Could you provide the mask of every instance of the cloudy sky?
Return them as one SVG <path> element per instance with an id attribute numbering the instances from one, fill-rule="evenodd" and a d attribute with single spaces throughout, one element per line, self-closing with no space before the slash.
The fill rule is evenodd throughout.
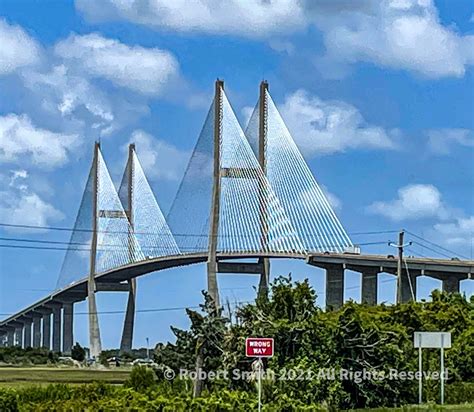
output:
<path id="1" fill-rule="evenodd" d="M 1 0 L 0 11 L 0 223 L 72 227 L 90 166 L 93 141 L 100 139 L 106 161 L 115 181 L 121 177 L 128 142 L 135 141 L 140 159 L 165 214 L 169 208 L 209 107 L 216 77 L 225 79 L 227 94 L 243 124 L 257 99 L 259 81 L 268 79 L 271 94 L 305 158 L 326 192 L 354 243 L 395 241 L 396 233 L 356 234 L 360 232 L 385 232 L 403 228 L 470 259 L 473 255 L 474 209 L 474 126 L 473 119 L 474 11 L 471 0 L 444 1 L 416 0 L 285 0 L 177 1 L 89 0 L 63 1 Z M 55 287 L 64 251 L 0 248 L 0 314 L 1 318 L 48 294 Z M 175 269 L 139 278 L 139 309 L 171 308 L 197 305 L 206 282 L 204 265 L 185 269 Z M 138 313 L 135 345 L 144 345 L 146 336 L 153 340 L 170 338 L 169 325 L 187 326 L 184 310 Z M 257 278 L 238 276 L 220 276 L 222 295 L 232 303 L 252 299 Z M 321 271 L 295 262 L 274 262 L 272 276 L 292 272 L 295 279 L 309 277 L 324 304 L 324 278 Z M 67 233 L 45 230 L 0 228 L 1 237 L 67 241 Z M 101 314 L 104 347 L 118 347 L 123 314 Z M 125 296 L 102 294 L 98 297 L 99 311 L 119 311 L 125 308 Z M 426 244 L 415 244 L 406 253 L 448 258 L 455 254 Z M 76 339 L 87 344 L 85 304 L 77 304 Z M 381 275 L 380 300 L 392 301 L 395 294 L 393 277 Z M 347 273 L 345 298 L 360 299 L 358 274 Z M 419 278 L 419 297 L 426 297 L 439 282 Z M 394 253 L 387 245 L 363 246 L 366 253 Z M 474 289 L 471 281 L 461 285 L 469 295 Z"/>

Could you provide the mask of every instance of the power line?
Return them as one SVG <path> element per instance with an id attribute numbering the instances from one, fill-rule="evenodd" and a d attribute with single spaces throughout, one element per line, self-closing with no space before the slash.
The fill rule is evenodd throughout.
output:
<path id="1" fill-rule="evenodd" d="M 418 255 L 424 258 L 429 261 L 437 263 L 435 262 L 437 262 L 436 258 L 429 257 L 424 254 L 418 250 L 413 248 L 412 246 L 411 246 L 406 249 L 412 252 L 416 255 Z M 421 244 L 416 242 L 417 246 Z M 424 247 L 426 246 L 422 245 L 420 246 Z M 437 251 L 436 253 L 438 253 Z"/>
<path id="2" fill-rule="evenodd" d="M 171 307 L 161 308 L 138 309 L 134 312 L 139 313 L 153 313 L 160 312 L 179 311 L 189 309 L 200 309 L 201 305 L 196 306 Z M 126 313 L 126 310 L 112 310 L 108 311 L 97 311 L 91 313 L 105 315 L 121 314 Z M 238 301 L 231 304 L 237 305 L 253 303 L 253 301 Z M 86 311 L 84 312 L 74 312 L 74 315 L 89 315 L 90 312 Z M 0 313 L 0 316 L 10 316 L 15 313 Z"/>
<path id="3" fill-rule="evenodd" d="M 44 246 L 34 246 L 18 245 L 0 244 L 0 248 L 24 249 L 40 250 L 61 251 L 83 251 L 87 252 L 91 250 L 91 248 L 74 248 L 60 247 L 50 246 L 52 247 Z M 96 250 L 100 252 L 103 251 L 117 250 L 119 249 L 128 250 L 127 246 L 118 246 L 115 248 L 99 248 Z M 182 247 L 181 249 L 188 250 L 196 253 L 196 248 L 186 248 Z"/>
<path id="4" fill-rule="evenodd" d="M 366 235 L 385 234 L 390 234 L 397 233 L 400 231 L 396 230 L 383 230 L 379 231 L 375 231 L 359 232 L 353 232 L 347 233 L 352 236 L 362 235 Z"/>
<path id="5" fill-rule="evenodd" d="M 413 243 L 418 245 L 424 248 L 440 255 L 446 257 L 450 259 L 454 256 L 451 255 L 448 255 L 442 252 L 438 251 L 423 244 L 419 242 L 415 241 L 413 241 Z"/>
<path id="6" fill-rule="evenodd" d="M 0 227 L 5 227 L 23 229 L 45 230 L 60 231 L 70 232 L 72 231 L 76 232 L 93 233 L 93 229 L 76 228 L 41 225 L 14 224 L 4 222 L 0 222 Z M 387 234 L 396 233 L 399 231 L 393 230 L 384 230 L 380 231 L 354 232 L 348 233 L 355 236 L 364 235 Z M 183 233 L 171 233 L 175 237 L 201 237 L 208 238 L 209 234 Z M 97 230 L 97 233 L 118 234 L 131 234 L 127 231 L 105 231 Z M 157 233 L 151 232 L 144 232 L 136 231 L 132 234 L 139 235 L 157 235 Z M 244 236 L 223 235 L 219 235 L 222 237 L 242 237 Z M 318 237 L 318 234 L 311 233 L 312 236 Z M 299 233 L 302 235 L 306 235 L 309 233 Z"/>
<path id="7" fill-rule="evenodd" d="M 86 252 L 91 250 L 91 248 L 71 248 L 67 247 L 47 246 L 32 246 L 22 245 L 4 244 L 0 244 L 0 248 L 21 249 L 39 250 L 60 251 L 84 251 Z M 114 245 L 110 245 L 110 248 L 106 247 L 101 247 L 97 249 L 99 251 L 122 250 L 128 250 L 128 246 Z M 360 246 L 379 245 L 386 244 L 388 241 L 377 241 L 375 242 L 367 242 L 357 244 Z M 180 249 L 184 251 L 199 252 L 196 248 L 190 247 L 181 247 Z M 70 244 L 67 242 L 53 242 L 66 245 Z M 148 247 L 153 247 L 153 245 L 148 246 L 141 246 L 141 248 L 145 249 Z M 48 243 L 50 242 L 44 241 L 37 241 L 40 243 Z M 203 249 L 202 252 L 207 251 L 207 249 Z"/>
<path id="8" fill-rule="evenodd" d="M 467 260 L 469 260 L 469 258 L 458 253 L 454 251 L 444 247 L 438 244 L 428 240 L 414 233 L 407 230 L 405 230 L 406 232 L 407 233 L 414 237 L 415 237 L 427 243 L 440 249 L 458 256 L 463 258 Z M 422 246 L 426 247 L 423 245 L 422 245 Z"/>

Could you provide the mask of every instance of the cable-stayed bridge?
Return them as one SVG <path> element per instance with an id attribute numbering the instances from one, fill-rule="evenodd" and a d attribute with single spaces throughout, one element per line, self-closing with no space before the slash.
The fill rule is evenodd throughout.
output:
<path id="1" fill-rule="evenodd" d="M 217 80 L 213 101 L 169 213 L 164 216 L 146 178 L 133 144 L 129 148 L 128 160 L 119 188 L 113 184 L 98 143 L 95 144 L 93 161 L 54 293 L 0 322 L 0 340 L 2 344 L 51 348 L 58 352 L 70 353 L 73 342 L 74 303 L 88 299 L 89 343 L 92 357 L 101 353 L 101 340 L 96 294 L 106 290 L 128 293 L 128 299 L 120 348 L 125 352 L 132 348 L 138 276 L 168 268 L 201 263 L 207 263 L 207 289 L 215 304 L 220 305 L 217 273 L 247 273 L 259 276 L 258 294 L 263 297 L 267 293 L 271 258 L 304 259 L 308 264 L 326 269 L 326 306 L 337 307 L 343 304 L 344 269 L 362 273 L 362 300 L 369 304 L 377 303 L 377 277 L 380 272 L 398 273 L 398 300 L 405 301 L 416 298 L 416 277 L 426 275 L 442 279 L 444 290 L 459 291 L 459 281 L 472 276 L 474 261 L 406 258 L 402 269 L 393 257 L 359 254 L 303 158 L 269 94 L 267 82 L 261 82 L 259 99 L 245 131 L 241 127 L 225 94 L 223 81 Z"/>

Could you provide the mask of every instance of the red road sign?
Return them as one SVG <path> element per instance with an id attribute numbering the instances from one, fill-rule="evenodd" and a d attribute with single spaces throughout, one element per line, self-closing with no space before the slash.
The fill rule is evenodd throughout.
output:
<path id="1" fill-rule="evenodd" d="M 249 337 L 251 338 L 246 338 L 246 357 L 272 357 L 274 349 L 274 342 L 273 338 L 255 338 Z"/>

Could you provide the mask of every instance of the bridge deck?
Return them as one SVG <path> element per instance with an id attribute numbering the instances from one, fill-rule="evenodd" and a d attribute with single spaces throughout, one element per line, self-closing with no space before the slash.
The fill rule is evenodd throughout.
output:
<path id="1" fill-rule="evenodd" d="M 366 268 L 379 268 L 381 272 L 396 273 L 397 261 L 393 256 L 371 255 L 312 253 L 307 254 L 289 253 L 271 253 L 263 254 L 250 253 L 248 254 L 218 254 L 218 260 L 249 259 L 262 257 L 277 258 L 304 259 L 310 265 L 325 268 L 332 265 L 341 265 L 348 270 L 362 271 Z M 195 253 L 154 258 L 126 265 L 96 275 L 97 282 L 120 283 L 146 274 L 171 268 L 207 262 L 207 253 Z M 420 258 L 405 258 L 409 270 L 415 272 L 419 275 L 426 275 L 439 278 L 451 275 L 460 278 L 470 278 L 474 270 L 474 261 L 468 261 Z M 87 277 L 73 283 L 62 289 L 58 290 L 18 312 L 1 321 L 0 327 L 13 323 L 23 316 L 28 314 L 52 302 L 77 302 L 83 300 L 87 297 Z"/>

